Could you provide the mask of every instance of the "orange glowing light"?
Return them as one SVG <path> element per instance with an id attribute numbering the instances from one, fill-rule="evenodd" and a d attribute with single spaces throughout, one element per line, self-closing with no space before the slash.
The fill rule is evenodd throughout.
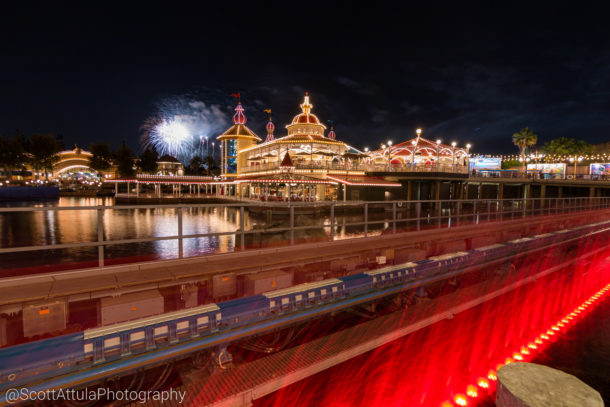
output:
<path id="1" fill-rule="evenodd" d="M 487 389 L 489 388 L 489 382 L 484 378 L 479 378 L 478 383 L 477 381 L 478 386 L 482 388 Z"/>
<path id="2" fill-rule="evenodd" d="M 461 406 L 466 406 L 468 403 L 466 398 L 467 397 L 461 394 L 459 394 L 454 397 L 454 399 L 455 403 Z"/>
<path id="3" fill-rule="evenodd" d="M 557 323 L 557 326 L 560 327 L 564 327 L 565 325 L 564 324 L 560 322 L 561 323 Z"/>
<path id="4" fill-rule="evenodd" d="M 478 397 L 478 393 L 477 388 L 473 385 L 468 385 L 467 388 L 466 392 L 469 397 L 474 398 Z"/>
<path id="5" fill-rule="evenodd" d="M 497 380 L 497 376 L 495 371 L 494 370 L 490 370 L 488 373 L 487 378 L 490 380 L 495 381 Z"/>
<path id="6" fill-rule="evenodd" d="M 546 333 L 548 335 L 552 336 L 556 333 L 552 330 L 547 330 Z"/>
<path id="7" fill-rule="evenodd" d="M 555 331 L 559 331 L 560 329 L 560 328 L 556 326 L 552 326 L 551 329 Z"/>
<path id="8" fill-rule="evenodd" d="M 520 361 L 524 360 L 522 355 L 518 353 L 514 353 L 513 356 L 514 359 Z"/>
<path id="9" fill-rule="evenodd" d="M 505 363 L 507 365 L 512 363 L 515 361 L 511 358 L 506 358 Z"/>
<path id="10" fill-rule="evenodd" d="M 540 337 L 546 340 L 549 340 L 549 337 L 546 335 L 542 334 L 541 336 L 540 334 Z"/>
<path id="11" fill-rule="evenodd" d="M 529 343 L 528 346 L 531 349 L 537 349 L 537 346 L 533 343 Z M 537 339 L 536 342 L 537 343 L 543 343 Z"/>
<path id="12" fill-rule="evenodd" d="M 445 402 L 441 403 L 440 407 L 454 407 L 454 404 L 449 401 L 443 401 Z"/>
<path id="13" fill-rule="evenodd" d="M 530 354 L 529 350 L 525 347 L 522 347 L 521 349 L 521 353 L 524 355 L 528 355 Z"/>

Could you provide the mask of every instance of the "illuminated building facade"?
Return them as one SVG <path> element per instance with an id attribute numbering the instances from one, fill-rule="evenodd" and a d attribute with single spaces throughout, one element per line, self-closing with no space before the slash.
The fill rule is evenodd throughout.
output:
<path id="1" fill-rule="evenodd" d="M 307 201 L 336 199 L 341 195 L 345 197 L 347 185 L 377 186 L 382 187 L 401 185 L 365 176 L 364 166 L 368 156 L 362 152 L 337 139 L 332 129 L 326 137 L 326 127 L 312 111 L 313 107 L 310 101 L 310 96 L 306 94 L 300 106 L 301 110 L 286 127 L 286 135 L 277 139 L 274 135 L 275 126 L 270 118 L 266 126 L 267 136 L 264 142 L 257 144 L 261 139 L 245 126 L 246 119 L 241 104 L 238 104 L 231 128 L 217 138 L 223 142 L 223 178 L 233 178 L 238 185 L 237 194 L 263 200 L 296 200 Z"/>
<path id="2" fill-rule="evenodd" d="M 254 145 L 262 139 L 245 125 L 247 120 L 240 102 L 235 109 L 235 113 L 233 117 L 233 125 L 217 138 L 221 143 L 221 177 L 225 179 L 230 179 L 234 178 L 239 174 L 239 170 L 244 164 L 239 162 L 238 152 Z"/>

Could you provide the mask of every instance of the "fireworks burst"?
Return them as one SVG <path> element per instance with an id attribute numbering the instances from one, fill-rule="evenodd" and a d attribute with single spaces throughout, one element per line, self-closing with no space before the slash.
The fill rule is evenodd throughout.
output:
<path id="1" fill-rule="evenodd" d="M 214 137 L 221 133 L 228 125 L 228 116 L 219 108 L 220 104 L 207 104 L 192 97 L 176 96 L 161 101 L 158 105 L 158 111 L 157 115 L 146 120 L 141 127 L 142 133 L 142 143 L 145 148 L 154 146 L 160 155 L 169 155 L 176 158 L 184 163 L 188 162 L 194 155 L 205 156 L 213 153 L 209 148 Z"/>
<path id="2" fill-rule="evenodd" d="M 177 121 L 168 121 L 164 120 L 153 128 L 149 135 L 150 144 L 154 145 L 159 153 L 163 155 L 167 154 L 174 157 L 182 156 L 186 152 L 188 147 L 193 143 L 193 139 L 192 135 L 185 125 Z"/>

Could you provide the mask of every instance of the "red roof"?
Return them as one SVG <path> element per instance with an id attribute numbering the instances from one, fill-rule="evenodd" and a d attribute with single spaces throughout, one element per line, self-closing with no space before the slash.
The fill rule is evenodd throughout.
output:
<path id="1" fill-rule="evenodd" d="M 294 165 L 288 152 L 287 152 L 283 158 L 282 163 L 281 161 L 280 167 L 294 167 Z"/>
<path id="2" fill-rule="evenodd" d="M 292 123 L 302 123 L 319 124 L 319 120 L 315 115 L 309 114 L 300 114 L 294 118 Z"/>

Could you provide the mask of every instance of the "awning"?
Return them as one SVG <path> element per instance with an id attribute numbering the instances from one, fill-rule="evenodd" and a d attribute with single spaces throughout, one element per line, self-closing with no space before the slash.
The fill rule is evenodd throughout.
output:
<path id="1" fill-rule="evenodd" d="M 346 185 L 361 186 L 393 187 L 399 187 L 403 186 L 400 183 L 388 181 L 384 179 L 379 177 L 357 176 L 348 176 L 326 175 L 326 178 Z"/>

